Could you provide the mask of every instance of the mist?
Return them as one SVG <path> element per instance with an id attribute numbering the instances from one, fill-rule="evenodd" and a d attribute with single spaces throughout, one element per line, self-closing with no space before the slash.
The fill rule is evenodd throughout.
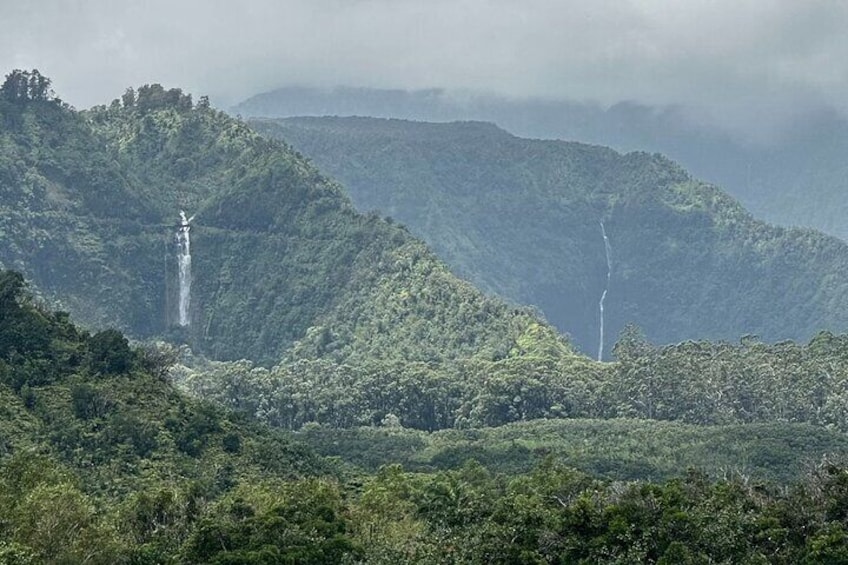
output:
<path id="1" fill-rule="evenodd" d="M 104 1 L 47 0 L 36 3 L 2 3 L 0 17 L 7 25 L 0 39 L 0 61 L 5 73 L 14 68 L 36 68 L 53 79 L 57 94 L 79 109 L 108 102 L 129 87 L 154 82 L 209 96 L 219 107 L 227 107 L 260 92 L 291 85 L 330 87 L 338 85 L 404 89 L 444 88 L 449 92 L 474 92 L 515 99 L 572 100 L 609 106 L 624 100 L 651 106 L 680 108 L 694 123 L 716 125 L 730 131 L 767 136 L 809 112 L 829 107 L 845 115 L 848 105 L 843 94 L 848 86 L 848 4 L 830 2 L 692 0 L 685 2 L 586 0 L 455 0 L 306 0 L 233 2 L 192 0 L 177 3 L 158 0 L 130 3 Z"/>

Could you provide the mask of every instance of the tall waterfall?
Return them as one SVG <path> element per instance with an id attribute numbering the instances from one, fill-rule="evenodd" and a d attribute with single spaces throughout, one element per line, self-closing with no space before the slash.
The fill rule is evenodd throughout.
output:
<path id="1" fill-rule="evenodd" d="M 187 218 L 185 212 L 180 210 L 180 223 L 177 230 L 176 236 L 178 268 L 178 283 L 179 287 L 178 302 L 178 321 L 179 325 L 184 327 L 190 325 L 190 305 L 191 275 L 190 227 L 190 223 L 195 217 Z"/>
<path id="2" fill-rule="evenodd" d="M 606 284 L 599 301 L 599 313 L 600 317 L 599 328 L 599 338 L 598 361 L 602 361 L 603 357 L 604 343 L 604 305 L 610 283 L 612 266 L 611 255 L 611 248 L 608 237 L 606 233 L 603 221 L 600 221 L 601 232 L 603 237 L 607 267 Z"/>

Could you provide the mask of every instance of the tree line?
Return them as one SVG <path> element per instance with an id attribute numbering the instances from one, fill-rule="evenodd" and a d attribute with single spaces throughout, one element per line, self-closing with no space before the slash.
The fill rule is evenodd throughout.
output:
<path id="1" fill-rule="evenodd" d="M 635 327 L 626 328 L 615 347 L 616 363 L 597 364 L 578 357 L 515 352 L 503 360 L 472 359 L 449 363 L 404 362 L 397 359 L 373 360 L 353 365 L 325 360 L 301 360 L 267 369 L 246 361 L 202 364 L 193 369 L 183 364 L 172 371 L 177 384 L 191 393 L 250 414 L 271 425 L 295 430 L 310 422 L 338 428 L 381 425 L 386 418 L 396 418 L 401 426 L 423 430 L 493 426 L 542 418 L 637 418 L 713 425 L 762 422 L 807 423 L 848 432 L 848 336 L 822 332 L 805 345 L 788 341 L 768 345 L 749 335 L 738 343 L 695 341 L 656 347 L 647 342 Z"/>

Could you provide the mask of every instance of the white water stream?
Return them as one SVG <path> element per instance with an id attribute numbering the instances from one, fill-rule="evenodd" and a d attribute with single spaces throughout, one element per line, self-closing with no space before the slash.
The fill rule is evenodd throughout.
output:
<path id="1" fill-rule="evenodd" d="M 611 255 L 611 248 L 608 237 L 606 233 L 603 221 L 600 222 L 601 232 L 604 240 L 605 254 L 607 267 L 606 284 L 599 301 L 599 338 L 598 361 L 602 361 L 603 357 L 604 343 L 604 305 L 610 283 L 612 266 Z"/>
<path id="2" fill-rule="evenodd" d="M 180 222 L 176 236 L 176 241 L 178 249 L 178 271 L 179 297 L 178 306 L 178 321 L 179 325 L 184 327 L 190 325 L 190 293 L 192 280 L 191 275 L 190 225 L 190 223 L 195 217 L 187 218 L 185 212 L 180 210 Z"/>

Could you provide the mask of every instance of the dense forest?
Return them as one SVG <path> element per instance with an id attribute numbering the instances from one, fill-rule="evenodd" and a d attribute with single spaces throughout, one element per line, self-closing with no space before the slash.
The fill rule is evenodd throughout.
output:
<path id="1" fill-rule="evenodd" d="M 111 329 L 92 334 L 71 324 L 66 313 L 46 311 L 27 293 L 21 274 L 6 270 L 0 274 L 0 484 L 0 560 L 4 563 L 150 563 L 174 560 L 180 552 L 185 562 L 203 562 L 205 558 L 194 556 L 192 544 L 225 501 L 240 496 L 245 513 L 275 499 L 263 499 L 263 493 L 276 492 L 279 480 L 290 480 L 288 489 L 304 497 L 325 497 L 333 501 L 335 468 L 303 447 L 231 413 L 181 395 L 167 382 L 167 370 L 174 356 L 167 348 L 131 348 L 123 334 Z M 292 499 L 287 504 L 305 504 Z"/>
<path id="2" fill-rule="evenodd" d="M 839 112 L 820 104 L 795 108 L 777 120 L 753 121 L 745 125 L 717 126 L 684 106 L 659 106 L 623 101 L 610 105 L 581 101 L 534 98 L 508 98 L 482 94 L 459 93 L 443 89 L 412 90 L 339 87 L 328 89 L 300 87 L 286 87 L 254 95 L 233 107 L 233 112 L 247 117 L 364 116 L 436 122 L 465 121 L 470 120 L 492 122 L 520 137 L 572 140 L 611 147 L 624 152 L 637 150 L 662 153 L 679 163 L 697 177 L 721 186 L 756 216 L 779 225 L 810 227 L 848 240 L 844 217 L 848 214 L 845 155 L 848 148 L 848 120 Z"/>
<path id="3" fill-rule="evenodd" d="M 541 353 L 496 362 L 465 361 L 454 364 L 435 364 L 374 361 L 357 366 L 326 361 L 301 361 L 266 369 L 247 362 L 213 363 L 184 359 L 171 370 L 172 381 L 183 391 L 249 415 L 273 427 L 288 430 L 323 454 L 336 456 L 371 471 L 381 464 L 402 462 L 409 468 L 426 470 L 455 468 L 470 457 L 502 471 L 526 470 L 549 454 L 590 474 L 620 479 L 665 479 L 690 466 L 720 474 L 732 470 L 759 477 L 787 481 L 796 477 L 809 463 L 826 454 L 846 454 L 846 393 L 848 389 L 848 337 L 821 333 L 806 346 L 787 342 L 771 345 L 747 338 L 741 344 L 690 342 L 664 347 L 651 346 L 631 327 L 614 347 L 618 362 L 604 365 L 577 359 L 558 363 Z"/>
<path id="4" fill-rule="evenodd" d="M 815 309 L 794 312 L 819 329 L 805 342 L 767 343 L 752 335 L 730 341 L 690 341 L 655 346 L 639 328 L 609 320 L 609 363 L 581 355 L 533 309 L 506 303 L 459 279 L 420 241 L 392 219 L 357 212 L 341 188 L 285 143 L 263 138 L 241 122 L 178 90 L 149 85 L 129 90 L 109 105 L 78 112 L 57 98 L 48 79 L 36 71 L 14 71 L 0 87 L 0 514 L 0 563 L 204 564 L 357 563 L 840 563 L 848 560 L 848 445 L 845 412 L 848 389 L 848 336 L 831 333 Z M 586 190 L 572 220 L 593 236 L 591 259 L 576 252 L 566 264 L 604 279 L 604 228 L 614 251 L 628 248 L 619 231 L 651 210 L 677 232 L 712 225 L 721 249 L 747 263 L 784 260 L 774 273 L 804 272 L 794 258 L 825 266 L 842 259 L 842 246 L 814 233 L 780 232 L 755 222 L 721 192 L 696 182 L 660 156 L 628 155 L 584 145 L 541 145 L 533 147 L 541 156 L 569 154 L 560 174 L 601 176 L 601 196 Z M 188 325 L 174 320 L 175 287 L 185 283 L 174 235 L 191 233 L 192 300 Z M 490 125 L 465 124 L 465 145 L 483 148 L 502 133 Z M 817 290 L 841 320 L 838 270 Z M 528 220 L 536 213 L 517 194 L 499 205 Z M 625 271 L 616 257 L 608 308 L 619 308 L 613 297 Z M 807 297 L 814 283 L 798 277 L 783 282 Z M 458 142 L 434 129 L 429 135 L 456 149 Z M 749 236 L 738 256 L 731 233 Z M 480 200 L 470 180 L 464 197 Z"/>
<path id="5" fill-rule="evenodd" d="M 269 364 L 290 358 L 388 357 L 399 351 L 408 360 L 432 361 L 477 356 L 496 358 L 508 356 L 518 341 L 558 340 L 553 329 L 534 330 L 543 324 L 535 314 L 486 297 L 470 285 L 455 278 L 431 252 L 403 228 L 376 216 L 357 213 L 339 188 L 296 153 L 280 143 L 263 139 L 242 123 L 179 91 L 151 84 L 129 91 L 109 105 L 78 113 L 49 93 L 18 92 L 14 83 L 30 76 L 20 71 L 10 75 L 0 93 L 0 265 L 22 271 L 38 293 L 91 328 L 118 327 L 137 339 L 155 337 L 189 343 L 195 351 L 217 359 L 249 359 Z M 174 323 L 176 272 L 174 238 L 182 209 L 195 218 L 191 225 L 192 273 L 190 323 L 184 326 Z"/>
<path id="6" fill-rule="evenodd" d="M 93 335 L 72 325 L 65 314 L 44 310 L 26 291 L 19 273 L 0 272 L 0 469 L 0 557 L 4 563 L 483 563 L 698 563 L 721 562 L 770 563 L 837 563 L 846 560 L 846 468 L 829 458 L 811 466 L 786 489 L 737 475 L 714 480 L 694 470 L 657 484 L 593 478 L 545 456 L 531 471 L 492 472 L 472 461 L 448 470 L 409 473 L 395 463 L 368 474 L 324 458 L 234 413 L 183 397 L 162 378 L 172 356 L 164 350 L 131 348 L 120 333 L 110 329 Z"/>
<path id="7" fill-rule="evenodd" d="M 250 121 L 252 125 L 269 136 L 286 140 L 343 183 L 361 210 L 377 210 L 400 221 L 425 240 L 459 274 L 483 288 L 522 304 L 533 304 L 589 356 L 599 353 L 600 299 L 604 296 L 604 351 L 607 359 L 619 332 L 630 322 L 639 325 L 653 343 L 674 343 L 688 339 L 720 339 L 734 341 L 744 334 L 755 334 L 770 342 L 783 339 L 808 340 L 820 330 L 843 331 L 848 325 L 847 287 L 848 245 L 814 231 L 779 228 L 754 220 L 738 203 L 716 187 L 698 181 L 662 155 L 642 153 L 620 154 L 607 148 L 576 143 L 522 139 L 486 123 L 426 123 L 384 119 L 327 117 Z"/>
<path id="8" fill-rule="evenodd" d="M 599 364 L 583 358 L 570 357 L 559 361 L 557 350 L 543 351 L 497 361 L 469 360 L 443 364 L 378 360 L 354 365 L 326 360 L 303 360 L 266 369 L 244 360 L 230 363 L 193 363 L 173 369 L 174 378 L 189 391 L 246 411 L 278 427 L 295 430 L 310 422 L 339 428 L 380 424 L 390 413 L 405 427 L 423 430 L 492 426 L 541 418 L 634 418 L 676 421 L 702 425 L 737 424 L 764 422 L 804 422 L 848 433 L 845 396 L 848 389 L 848 336 L 821 332 L 807 346 L 785 341 L 771 346 L 750 338 L 738 345 L 701 341 L 659 347 L 651 345 L 632 327 L 623 333 L 615 348 L 617 363 Z"/>

